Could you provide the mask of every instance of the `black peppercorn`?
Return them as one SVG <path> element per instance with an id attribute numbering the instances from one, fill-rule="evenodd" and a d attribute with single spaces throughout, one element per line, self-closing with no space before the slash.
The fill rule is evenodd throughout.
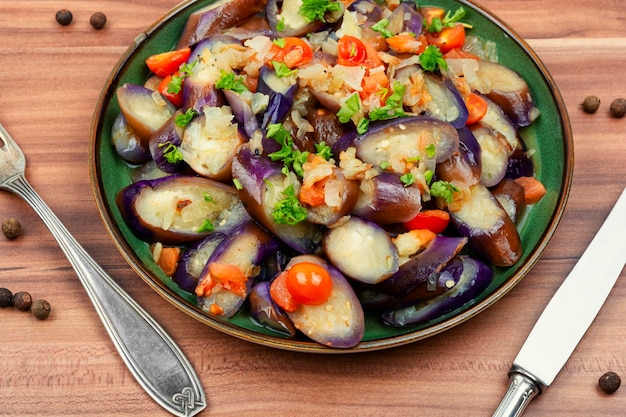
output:
<path id="1" fill-rule="evenodd" d="M 16 219 L 11 217 L 3 220 L 1 227 L 3 233 L 7 239 L 14 240 L 20 235 L 21 231 L 21 223 Z"/>
<path id="2" fill-rule="evenodd" d="M 610 107 L 610 111 L 612 116 L 617 118 L 621 118 L 625 116 L 626 114 L 626 99 L 621 98 L 617 98 L 611 103 Z"/>
<path id="3" fill-rule="evenodd" d="M 12 293 L 9 289 L 5 288 L 0 288 L 0 307 L 6 307 L 11 306 L 12 302 L 13 295 Z"/>
<path id="4" fill-rule="evenodd" d="M 600 105 L 600 100 L 598 97 L 591 95 L 593 96 L 587 96 L 584 100 L 582 104 L 582 107 L 585 112 L 590 113 L 595 113 L 598 109 Z"/>
<path id="5" fill-rule="evenodd" d="M 101 12 L 97 12 L 92 15 L 90 19 L 90 23 L 92 27 L 98 30 L 102 29 L 105 26 L 107 19 L 105 14 Z"/>
<path id="6" fill-rule="evenodd" d="M 56 20 L 60 25 L 65 26 L 69 25 L 72 22 L 73 18 L 72 12 L 66 9 L 63 9 L 56 12 Z"/>
<path id="7" fill-rule="evenodd" d="M 613 372 L 607 372 L 599 378 L 599 385 L 603 392 L 610 394 L 614 393 L 621 385 L 621 379 L 617 373 Z"/>
<path id="8" fill-rule="evenodd" d="M 45 320 L 49 315 L 51 310 L 51 306 L 48 301 L 42 299 L 38 299 L 32 304 L 31 311 L 36 318 L 40 320 Z"/>
<path id="9" fill-rule="evenodd" d="M 32 297 L 28 292 L 22 291 L 14 294 L 12 300 L 13 306 L 20 310 L 24 311 L 28 311 L 32 304 Z"/>

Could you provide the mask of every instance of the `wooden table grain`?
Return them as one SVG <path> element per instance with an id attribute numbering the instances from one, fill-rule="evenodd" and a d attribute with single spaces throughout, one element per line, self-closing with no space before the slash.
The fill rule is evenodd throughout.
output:
<path id="1" fill-rule="evenodd" d="M 27 178 L 76 238 L 131 296 L 161 323 L 187 354 L 203 382 L 209 403 L 202 416 L 491 416 L 507 386 L 507 370 L 543 308 L 590 241 L 626 183 L 626 120 L 609 117 L 608 108 L 613 99 L 626 96 L 626 13 L 622 0 L 484 0 L 481 4 L 504 20 L 532 46 L 554 77 L 568 108 L 574 135 L 575 167 L 570 197 L 561 224 L 540 261 L 510 293 L 480 315 L 440 335 L 402 347 L 354 355 L 318 355 L 289 352 L 251 344 L 220 333 L 186 316 L 150 289 L 124 261 L 104 227 L 94 203 L 88 171 L 89 129 L 96 102 L 110 70 L 135 37 L 176 4 L 176 0 L 0 0 L 0 120 L 22 147 L 28 158 Z M 48 299 L 54 311 L 45 322 L 14 309 L 0 309 L 0 416 L 162 416 L 167 415 L 137 384 L 117 354 L 77 278 L 52 236 L 31 209 L 15 196 L 0 191 L 0 217 L 17 216 L 24 226 L 23 236 L 13 242 L 0 237 L 0 286 L 32 292 L 33 297 Z M 553 384 L 529 406 L 526 416 L 623 416 L 626 412 L 626 387 L 609 396 L 599 391 L 596 381 L 609 369 L 626 377 L 626 271 L 622 275 L 601 312 Z M 581 111 L 580 102 L 591 93 L 603 101 L 600 110 L 592 116 Z M 74 22 L 66 28 L 55 23 L 55 12 L 64 7 L 74 12 Z M 91 28 L 88 17 L 99 10 L 108 16 L 107 26 L 99 32 Z"/>

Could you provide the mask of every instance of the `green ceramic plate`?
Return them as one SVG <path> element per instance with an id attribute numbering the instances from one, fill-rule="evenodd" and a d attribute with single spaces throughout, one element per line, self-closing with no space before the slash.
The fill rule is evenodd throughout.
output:
<path id="1" fill-rule="evenodd" d="M 493 284 L 478 297 L 463 307 L 424 325 L 402 328 L 386 326 L 374 316 L 367 316 L 365 336 L 362 342 L 352 349 L 331 349 L 305 339 L 288 339 L 267 330 L 254 323 L 245 310 L 228 320 L 220 320 L 203 313 L 195 304 L 195 296 L 181 290 L 153 263 L 148 245 L 134 236 L 122 219 L 115 203 L 115 197 L 118 191 L 130 183 L 132 169 L 116 155 L 110 139 L 111 126 L 119 111 L 115 95 L 116 88 L 124 83 L 142 84 L 150 75 L 143 61 L 149 56 L 173 48 L 189 15 L 196 10 L 208 4 L 212 0 L 200 0 L 181 3 L 145 32 L 140 34 L 124 54 L 110 74 L 99 99 L 92 124 L 90 174 L 97 205 L 105 224 L 120 252 L 143 280 L 158 293 L 188 315 L 222 332 L 259 344 L 290 350 L 329 353 L 339 353 L 374 350 L 392 347 L 423 339 L 451 328 L 483 311 L 503 296 L 525 276 L 542 254 L 558 225 L 569 193 L 573 167 L 573 143 L 571 130 L 564 103 L 552 78 L 536 54 L 510 27 L 479 5 L 466 0 L 432 0 L 430 4 L 453 10 L 462 5 L 469 12 L 464 21 L 474 25 L 472 32 L 482 38 L 496 42 L 500 62 L 521 74 L 530 86 L 537 105 L 543 112 L 535 123 L 520 133 L 528 146 L 536 151 L 533 156 L 537 176 L 547 189 L 547 194 L 538 204 L 529 208 L 518 226 L 524 247 L 523 257 L 513 268 L 497 268 Z"/>

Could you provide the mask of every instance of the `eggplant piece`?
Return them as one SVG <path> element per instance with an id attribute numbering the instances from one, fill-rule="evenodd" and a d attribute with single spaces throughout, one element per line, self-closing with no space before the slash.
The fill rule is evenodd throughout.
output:
<path id="1" fill-rule="evenodd" d="M 458 150 L 459 138 L 457 131 L 453 126 L 446 122 L 426 116 L 415 116 L 395 119 L 371 126 L 368 132 L 360 135 L 355 130 L 342 137 L 333 147 L 333 153 L 336 155 L 352 146 L 356 148 L 356 156 L 364 162 L 377 166 L 388 164 L 396 172 L 394 161 L 402 162 L 402 170 L 397 170 L 400 175 L 405 173 L 405 162 L 419 159 L 421 163 L 428 161 L 439 163 L 447 159 Z"/>
<path id="2" fill-rule="evenodd" d="M 472 133 L 479 144 L 481 149 L 481 171 L 480 182 L 486 187 L 491 187 L 497 184 L 504 178 L 507 169 L 509 156 L 512 152 L 509 142 L 498 132 L 486 127 L 478 125 L 472 128 Z"/>
<path id="3" fill-rule="evenodd" d="M 513 70 L 501 64 L 489 61 L 479 60 L 477 75 L 480 79 L 485 80 L 490 89 L 486 94 L 491 100 L 501 107 L 516 126 L 521 127 L 530 125 L 540 115 L 540 110 L 536 107 L 528 85 L 525 80 L 521 77 Z"/>
<path id="4" fill-rule="evenodd" d="M 449 182 L 453 182 L 463 184 L 468 186 L 475 184 L 480 181 L 481 175 L 481 149 L 479 144 L 471 130 L 466 127 L 458 129 L 459 139 L 459 144 L 458 153 L 453 155 L 448 159 L 438 164 L 435 171 L 438 179 Z"/>
<path id="5" fill-rule="evenodd" d="M 228 318 L 236 314 L 245 302 L 252 287 L 255 276 L 260 272 L 260 265 L 267 256 L 277 250 L 279 242 L 252 221 L 248 221 L 237 227 L 219 244 L 208 260 L 202 272 L 195 290 L 198 306 L 204 311 L 210 314 Z"/>
<path id="6" fill-rule="evenodd" d="M 244 144 L 240 148 L 232 164 L 232 170 L 233 178 L 237 180 L 241 186 L 239 190 L 239 197 L 253 218 L 287 245 L 300 253 L 314 253 L 318 251 L 322 236 L 321 226 L 305 221 L 293 225 L 276 223 L 273 216 L 273 212 L 277 203 L 284 199 L 283 191 L 291 185 L 299 187 L 298 183 L 291 178 L 286 176 L 281 172 L 283 165 L 278 162 L 274 162 L 265 156 L 255 154 L 248 145 Z"/>
<path id="7" fill-rule="evenodd" d="M 240 127 L 245 133 L 248 139 L 252 138 L 260 128 L 256 115 L 263 111 L 267 108 L 269 101 L 269 97 L 261 93 L 253 93 L 246 91 L 240 93 L 230 90 L 223 90 L 223 93 Z"/>
<path id="8" fill-rule="evenodd" d="M 176 113 L 176 108 L 163 96 L 159 92 L 151 90 L 139 85 L 126 83 L 116 90 L 116 95 L 120 109 L 128 124 L 132 129 L 140 140 L 143 147 L 148 147 L 151 135 Z"/>
<path id="9" fill-rule="evenodd" d="M 198 174 L 219 181 L 228 181 L 231 177 L 231 168 L 232 160 L 239 146 L 247 140 L 244 134 L 233 121 L 234 117 L 228 106 L 221 107 L 204 107 L 204 113 L 194 118 L 185 129 L 179 149 L 185 162 Z"/>
<path id="10" fill-rule="evenodd" d="M 349 213 L 355 205 L 359 194 L 359 187 L 357 181 L 346 179 L 341 169 L 329 163 L 325 164 L 332 174 L 320 180 L 322 183 L 324 197 L 324 201 L 319 204 L 313 205 L 303 204 L 307 211 L 307 221 L 326 226 L 331 226 L 337 223 L 341 218 Z M 303 180 L 303 189 L 306 184 L 308 175 L 312 173 L 316 168 L 312 168 L 312 172 L 307 170 L 307 163 L 304 164 L 305 172 Z M 313 188 L 317 187 L 317 181 L 312 184 Z"/>
<path id="11" fill-rule="evenodd" d="M 135 134 L 128 124 L 123 114 L 121 112 L 114 121 L 111 130 L 111 139 L 117 153 L 125 161 L 132 164 L 140 164 L 148 161 L 152 158 L 148 149 Z"/>
<path id="12" fill-rule="evenodd" d="M 137 236 L 147 241 L 159 241 L 165 244 L 178 244 L 200 240 L 213 233 L 220 232 L 226 233 L 243 222 L 250 219 L 234 188 L 207 178 L 173 175 L 153 180 L 145 180 L 134 183 L 120 190 L 116 198 L 117 205 L 125 221 Z"/>
<path id="13" fill-rule="evenodd" d="M 422 324 L 435 320 L 449 313 L 462 307 L 476 298 L 490 285 L 493 279 L 493 270 L 484 262 L 466 255 L 462 255 L 458 258 L 462 259 L 463 269 L 457 268 L 453 262 L 450 269 L 445 268 L 442 272 L 454 277 L 461 275 L 458 279 L 454 278 L 457 282 L 453 289 L 439 296 L 424 302 L 408 307 L 390 311 L 382 314 L 382 318 L 385 323 L 395 326 L 402 326 Z"/>
<path id="14" fill-rule="evenodd" d="M 431 276 L 438 273 L 449 261 L 461 251 L 468 241 L 466 237 L 450 237 L 441 235 L 437 235 L 427 248 L 400 266 L 398 271 L 392 276 L 386 280 L 372 287 L 376 291 L 398 297 L 410 293 L 417 299 L 428 296 L 429 281 Z"/>
<path id="15" fill-rule="evenodd" d="M 524 188 L 511 178 L 504 178 L 501 182 L 490 190 L 507 213 L 513 222 L 516 223 L 525 207 Z"/>
<path id="16" fill-rule="evenodd" d="M 348 132 L 348 128 L 338 120 L 336 114 L 324 108 L 318 108 L 308 112 L 306 118 L 313 128 L 313 139 L 314 143 L 324 143 L 331 147 L 344 135 Z"/>
<path id="17" fill-rule="evenodd" d="M 530 177 L 534 176 L 534 169 L 533 164 L 527 153 L 522 149 L 516 149 L 509 157 L 506 175 L 504 175 L 508 178 L 515 179 L 524 176 Z"/>
<path id="18" fill-rule="evenodd" d="M 260 123 L 262 130 L 266 130 L 269 124 L 282 123 L 290 112 L 293 104 L 295 95 L 298 89 L 298 85 L 295 78 L 291 77 L 278 77 L 273 69 L 267 66 L 263 66 L 260 70 L 257 88 L 257 92 L 269 96 L 269 101 L 267 108 L 263 114 L 261 123 Z"/>
<path id="19" fill-rule="evenodd" d="M 468 244 L 492 264 L 498 266 L 511 266 L 518 261 L 522 253 L 521 239 L 514 223 L 497 200 L 488 189 L 479 183 L 469 188 L 470 193 L 469 197 L 463 200 L 458 210 L 450 213 L 451 221 L 461 236 L 468 236 Z"/>
<path id="20" fill-rule="evenodd" d="M 456 256 L 445 264 L 440 271 L 432 273 L 424 284 L 420 284 L 412 290 L 405 294 L 400 296 L 394 296 L 380 292 L 370 286 L 356 286 L 355 290 L 365 311 L 382 312 L 404 308 L 442 295 L 449 292 L 455 288 L 459 281 L 462 274 L 463 263 L 460 257 Z"/>
<path id="21" fill-rule="evenodd" d="M 383 224 L 402 223 L 413 219 L 421 209 L 421 194 L 419 188 L 414 184 L 407 186 L 403 184 L 398 175 L 390 173 L 384 173 L 369 179 L 362 179 L 360 187 L 360 193 L 352 214 L 365 219 L 373 221 L 379 224 Z"/>
<path id="22" fill-rule="evenodd" d="M 333 265 L 346 275 L 358 281 L 370 284 L 374 284 L 383 281 L 397 272 L 399 267 L 399 259 L 397 251 L 386 231 L 376 224 L 356 217 L 351 217 L 348 221 L 328 230 L 323 239 L 323 246 L 326 256 Z"/>
<path id="23" fill-rule="evenodd" d="M 457 129 L 464 127 L 468 118 L 468 111 L 465 102 L 451 80 L 447 79 L 444 81 L 431 74 L 424 74 L 424 85 L 431 99 L 426 106 L 426 114 L 432 117 L 448 122 Z M 421 32 L 412 32 L 416 34 Z"/>
<path id="24" fill-rule="evenodd" d="M 285 312 L 278 307 L 270 297 L 270 281 L 263 281 L 254 285 L 248 297 L 251 316 L 260 324 L 270 329 L 295 338 L 297 330 L 294 325 Z"/>
<path id="25" fill-rule="evenodd" d="M 485 126 L 501 134 L 506 138 L 510 145 L 511 153 L 522 146 L 522 141 L 520 138 L 516 127 L 510 119 L 499 106 L 492 101 L 485 97 L 484 97 L 488 104 L 488 108 L 485 116 L 476 124 L 479 126 Z"/>
<path id="26" fill-rule="evenodd" d="M 152 135 L 149 142 L 149 147 L 150 153 L 158 168 L 164 172 L 171 174 L 182 173 L 189 169 L 188 164 L 181 158 L 175 156 L 182 142 L 182 137 L 185 129 L 176 124 L 176 117 L 182 113 L 179 109 L 163 126 L 155 131 Z"/>
<path id="27" fill-rule="evenodd" d="M 186 47 L 191 46 L 212 35 L 221 33 L 226 29 L 235 26 L 264 9 L 266 4 L 266 0 L 219 0 L 191 14 L 186 23 L 182 34 L 179 39 L 176 49 L 180 49 Z"/>
<path id="28" fill-rule="evenodd" d="M 266 13 L 271 29 L 280 37 L 303 36 L 309 33 L 320 31 L 324 26 L 324 22 L 317 20 L 310 22 L 298 12 L 303 3 L 303 0 L 267 0 Z M 279 30 L 279 22 L 284 22 L 284 27 Z"/>
<path id="29" fill-rule="evenodd" d="M 357 0 L 348 5 L 348 11 L 357 13 L 361 16 L 356 20 L 361 22 L 361 18 L 366 19 L 366 25 L 368 23 L 372 25 L 376 23 L 382 19 L 382 10 L 379 5 L 375 2 L 371 0 Z M 421 29 L 419 31 L 413 33 L 420 33 Z"/>
<path id="30" fill-rule="evenodd" d="M 292 320 L 296 328 L 308 337 L 317 342 L 333 348 L 352 348 L 360 342 L 364 334 L 365 323 L 363 310 L 355 293 L 347 279 L 334 267 L 319 257 L 311 255 L 301 255 L 291 259 L 286 269 L 288 269 L 296 263 L 305 262 L 315 263 L 325 268 L 329 273 L 332 280 L 332 288 L 330 296 L 326 302 L 319 305 L 309 305 L 301 304 L 294 312 L 287 312 L 288 317 Z"/>
<path id="31" fill-rule="evenodd" d="M 200 277 L 208 260 L 216 249 L 222 242 L 225 239 L 226 235 L 222 233 L 214 233 L 186 250 L 181 257 L 176 271 L 172 277 L 173 281 L 182 289 L 188 292 L 193 293 L 198 283 Z"/>

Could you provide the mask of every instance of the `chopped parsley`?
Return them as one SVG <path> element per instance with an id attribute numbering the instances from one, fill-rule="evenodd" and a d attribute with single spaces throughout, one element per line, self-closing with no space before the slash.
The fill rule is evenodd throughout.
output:
<path id="1" fill-rule="evenodd" d="M 197 232 L 199 233 L 210 232 L 214 230 L 214 226 L 210 219 L 205 219 L 203 223 L 198 229 Z"/>
<path id="2" fill-rule="evenodd" d="M 387 27 L 389 24 L 389 20 L 385 18 L 383 18 L 372 26 L 371 25 L 371 29 L 379 33 L 385 38 L 389 38 L 393 36 L 393 34 Z"/>
<path id="3" fill-rule="evenodd" d="M 452 202 L 453 193 L 461 190 L 452 184 L 446 181 L 441 181 L 441 180 L 433 183 L 430 187 L 430 192 L 431 196 L 436 197 L 443 198 L 448 204 Z"/>
<path id="4" fill-rule="evenodd" d="M 286 40 L 283 38 L 277 38 L 272 41 L 273 44 L 282 49 L 283 48 L 286 46 Z M 284 18 L 283 19 L 284 21 Z"/>
<path id="5" fill-rule="evenodd" d="M 424 178 L 426 182 L 426 184 L 430 184 L 433 178 L 434 174 L 435 173 L 431 170 L 426 170 L 424 173 Z"/>
<path id="6" fill-rule="evenodd" d="M 281 32 L 285 30 L 285 21 L 284 17 L 280 17 L 282 18 L 277 22 L 276 26 L 276 30 L 279 32 Z"/>
<path id="7" fill-rule="evenodd" d="M 367 132 L 369 125 L 369 120 L 366 118 L 362 118 L 357 125 L 357 133 L 360 134 Z"/>
<path id="8" fill-rule="evenodd" d="M 164 151 L 163 150 L 163 155 L 168 163 L 175 164 L 184 160 L 183 156 L 178 147 L 174 145 L 169 141 L 158 144 L 158 148 L 166 147 Z"/>
<path id="9" fill-rule="evenodd" d="M 333 156 L 331 147 L 324 142 L 322 142 L 314 144 L 317 153 L 315 154 L 327 160 L 331 159 Z"/>
<path id="10" fill-rule="evenodd" d="M 203 200 L 206 202 L 215 203 L 215 201 L 209 194 L 205 193 L 203 195 Z"/>
<path id="11" fill-rule="evenodd" d="M 434 144 L 430 144 L 425 147 L 426 152 L 427 156 L 430 160 L 436 156 L 436 146 Z"/>
<path id="12" fill-rule="evenodd" d="M 308 23 L 318 20 L 326 22 L 324 15 L 328 12 L 337 12 L 341 11 L 341 5 L 339 2 L 330 0 L 302 0 L 302 4 L 299 9 L 299 14 L 303 16 Z"/>
<path id="13" fill-rule="evenodd" d="M 281 145 L 281 149 L 268 155 L 271 160 L 274 161 L 282 160 L 284 167 L 283 173 L 287 174 L 290 168 L 299 176 L 302 177 L 304 173 L 302 166 L 308 158 L 309 152 L 305 151 L 303 152 L 294 148 L 293 139 L 288 131 L 284 127 L 281 123 L 276 124 L 270 124 L 268 127 L 266 136 L 273 139 Z"/>
<path id="14" fill-rule="evenodd" d="M 179 127 L 185 128 L 191 121 L 198 113 L 195 109 L 191 108 L 190 108 L 184 113 L 180 114 L 175 117 L 175 124 Z"/>
<path id="15" fill-rule="evenodd" d="M 233 184 L 237 190 L 242 190 L 243 188 L 243 187 L 239 179 L 237 178 L 233 178 Z"/>
<path id="16" fill-rule="evenodd" d="M 344 103 L 336 114 L 336 115 L 341 123 L 346 123 L 351 120 L 352 116 L 359 111 L 361 106 L 359 97 L 358 93 L 354 93 L 347 99 L 346 99 Z"/>
<path id="17" fill-rule="evenodd" d="M 171 94 L 177 94 L 181 91 L 183 82 L 186 77 L 191 74 L 192 70 L 196 63 L 194 60 L 191 64 L 185 64 L 180 68 L 178 72 L 173 75 L 170 81 L 167 86 L 167 92 Z"/>
<path id="18" fill-rule="evenodd" d="M 420 64 L 424 70 L 428 71 L 433 72 L 438 69 L 442 71 L 447 70 L 448 68 L 447 64 L 439 48 L 433 45 L 429 45 L 419 56 Z"/>
<path id="19" fill-rule="evenodd" d="M 294 186 L 290 184 L 281 194 L 285 197 L 276 204 L 272 212 L 273 218 L 276 224 L 284 224 L 295 225 L 305 220 L 307 216 L 307 211 L 300 203 L 295 193 Z"/>
<path id="20" fill-rule="evenodd" d="M 236 76 L 234 72 L 228 72 L 221 70 L 220 74 L 220 78 L 216 81 L 215 86 L 217 89 L 231 90 L 237 93 L 241 93 L 249 90 L 243 81 L 243 77 L 240 76 Z"/>
<path id="21" fill-rule="evenodd" d="M 463 7 L 459 7 L 452 15 L 449 9 L 442 21 L 440 18 L 434 18 L 431 22 L 426 28 L 430 33 L 434 33 L 439 32 L 445 27 L 454 27 L 458 23 L 465 17 L 466 13 L 465 9 Z M 468 24 L 462 23 L 464 27 L 472 28 L 472 26 Z"/>
<path id="22" fill-rule="evenodd" d="M 409 172 L 401 176 L 400 175 L 400 180 L 403 184 L 406 187 L 414 183 L 415 183 L 415 179 L 412 173 Z"/>
<path id="23" fill-rule="evenodd" d="M 390 167 L 390 163 L 387 161 L 382 161 L 380 164 L 380 168 L 384 170 Z"/>
<path id="24" fill-rule="evenodd" d="M 297 69 L 291 69 L 284 63 L 272 60 L 271 62 L 275 72 L 278 77 L 287 77 L 297 73 Z"/>
<path id="25" fill-rule="evenodd" d="M 402 83 L 395 81 L 392 87 L 393 93 L 386 98 L 385 105 L 370 111 L 368 117 L 370 121 L 385 120 L 406 116 L 406 114 L 403 108 L 402 98 L 405 92 L 406 88 Z"/>

